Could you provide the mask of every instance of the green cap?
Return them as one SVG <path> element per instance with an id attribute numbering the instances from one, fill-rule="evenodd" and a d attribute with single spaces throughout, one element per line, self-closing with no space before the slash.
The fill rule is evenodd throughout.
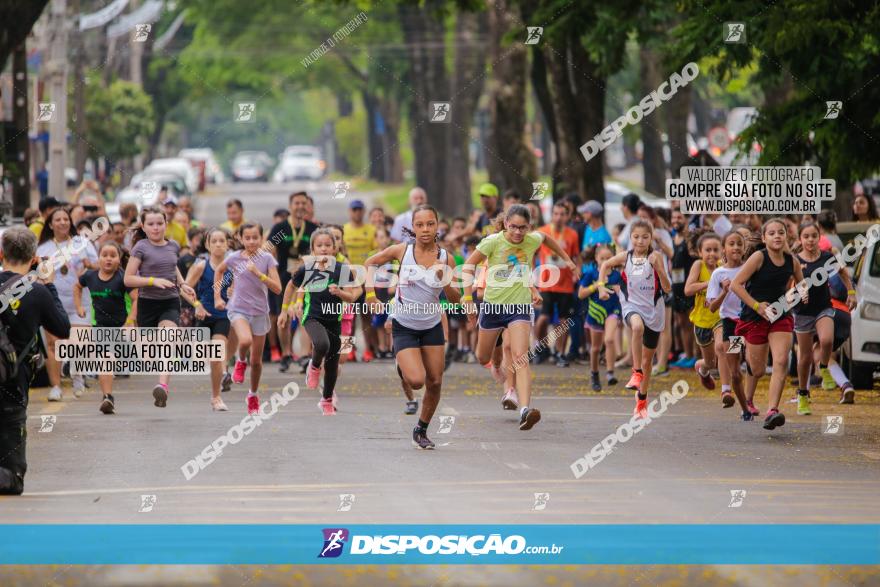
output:
<path id="1" fill-rule="evenodd" d="M 480 186 L 477 193 L 481 196 L 497 197 L 500 194 L 496 185 L 492 183 L 485 183 Z"/>

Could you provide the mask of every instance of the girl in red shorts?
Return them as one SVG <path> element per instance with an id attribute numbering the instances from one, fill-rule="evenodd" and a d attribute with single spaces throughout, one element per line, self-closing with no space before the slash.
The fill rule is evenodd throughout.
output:
<path id="1" fill-rule="evenodd" d="M 784 299 L 789 287 L 803 279 L 800 264 L 795 262 L 787 246 L 787 227 L 781 219 L 771 219 L 762 226 L 762 239 L 766 248 L 752 254 L 732 281 L 729 289 L 743 301 L 743 309 L 734 333 L 745 338 L 748 372 L 746 383 L 746 394 L 749 401 L 753 400 L 758 381 L 764 375 L 768 356 L 768 346 L 773 358 L 773 366 L 769 389 L 769 404 L 763 427 L 769 431 L 785 424 L 785 417 L 778 409 L 788 369 L 788 361 L 792 345 L 793 318 L 788 310 L 776 316 L 770 305 Z"/>

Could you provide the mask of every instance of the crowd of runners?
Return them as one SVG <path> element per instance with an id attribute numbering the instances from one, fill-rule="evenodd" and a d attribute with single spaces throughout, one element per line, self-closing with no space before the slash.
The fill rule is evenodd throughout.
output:
<path id="1" fill-rule="evenodd" d="M 571 195 L 555 202 L 546 225 L 536 203 L 487 183 L 478 188 L 482 207 L 467 218 L 443 219 L 420 187 L 410 191 L 408 211 L 393 217 L 356 199 L 349 202 L 349 221 L 341 226 L 316 219 L 313 198 L 303 191 L 289 195 L 288 207 L 276 210 L 271 227 L 250 221 L 240 200 L 226 203 L 227 221 L 215 227 L 202 226 L 193 216 L 191 203 L 163 193 L 158 207 L 121 207 L 122 220 L 99 239 L 70 247 L 102 210 L 47 201 L 32 213 L 31 229 L 38 237 L 38 257 L 65 250 L 66 261 L 55 275 L 54 286 L 72 327 L 204 327 L 227 345 L 228 364 L 212 363 L 212 409 L 228 411 L 221 393 L 246 384 L 248 413 L 260 410 L 259 385 L 266 363 L 274 363 L 281 372 L 300 369 L 308 389 L 320 390 L 320 413 L 334 416 L 340 404 L 335 390 L 344 362 L 386 361 L 397 370 L 406 399 L 404 412 L 418 417 L 412 440 L 421 449 L 434 448 L 426 433 L 440 398 L 444 371 L 454 362 L 479 363 L 497 383 L 503 410 L 519 410 L 519 429 L 530 430 L 542 417 L 532 403 L 530 365 L 552 363 L 561 368 L 589 365 L 591 389 L 596 392 L 622 385 L 635 393 L 634 416 L 645 417 L 651 382 L 675 369 L 694 369 L 707 389 L 719 388 L 723 408 L 738 405 L 743 421 L 762 417 L 766 430 L 782 426 L 787 376 L 796 377 L 797 414 L 810 414 L 810 386 L 839 390 L 841 403 L 854 403 L 854 392 L 835 356 L 849 336 L 849 313 L 856 307 L 856 293 L 845 268 L 802 293 L 796 306 L 778 313 L 773 306 L 797 283 L 809 277 L 845 246 L 835 232 L 836 216 L 828 210 L 815 217 L 764 218 L 754 215 L 685 217 L 677 208 L 652 208 L 631 194 L 622 200 L 623 223 L 606 227 L 603 205 Z M 64 365 L 53 357 L 54 336 L 44 333 L 51 401 L 61 401 Z M 161 375 L 152 390 L 155 406 L 164 408 L 174 395 L 172 377 Z M 114 414 L 113 375 L 99 375 L 102 413 Z M 854 219 L 875 222 L 879 217 L 871 199 L 859 197 L 853 203 Z M 764 415 L 754 403 L 757 382 L 769 374 L 769 391 Z M 72 395 L 80 397 L 88 382 L 79 374 L 72 375 Z M 421 407 L 414 392 L 422 390 Z"/>

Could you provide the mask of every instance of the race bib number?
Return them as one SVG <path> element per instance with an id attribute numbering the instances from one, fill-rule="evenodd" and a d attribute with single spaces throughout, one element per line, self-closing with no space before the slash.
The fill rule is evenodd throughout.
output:
<path id="1" fill-rule="evenodd" d="M 680 284 L 685 283 L 686 279 L 685 274 L 685 270 L 680 268 L 678 269 L 672 269 L 672 283 L 676 284 Z"/>
<path id="2" fill-rule="evenodd" d="M 742 350 L 744 341 L 742 336 L 731 336 L 729 340 L 729 346 L 727 352 L 729 354 L 739 354 Z"/>
<path id="3" fill-rule="evenodd" d="M 645 270 L 647 263 L 647 259 L 637 259 L 633 258 L 632 261 L 633 275 L 638 276 L 645 274 Z"/>

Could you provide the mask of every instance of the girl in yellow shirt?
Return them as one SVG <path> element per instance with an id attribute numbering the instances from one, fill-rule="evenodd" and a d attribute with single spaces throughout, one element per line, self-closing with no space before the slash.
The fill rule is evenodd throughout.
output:
<path id="1" fill-rule="evenodd" d="M 686 296 L 695 296 L 694 307 L 689 316 L 694 326 L 694 334 L 703 358 L 696 362 L 695 368 L 704 386 L 708 389 L 715 389 L 715 383 L 708 371 L 716 368 L 716 358 L 714 350 L 716 331 L 720 333 L 722 322 L 718 311 L 710 310 L 706 301 L 706 292 L 712 273 L 718 265 L 721 249 L 721 239 L 715 232 L 706 232 L 699 237 L 696 248 L 700 258 L 692 264 L 684 290 Z M 728 395 L 732 406 L 733 398 Z"/>

